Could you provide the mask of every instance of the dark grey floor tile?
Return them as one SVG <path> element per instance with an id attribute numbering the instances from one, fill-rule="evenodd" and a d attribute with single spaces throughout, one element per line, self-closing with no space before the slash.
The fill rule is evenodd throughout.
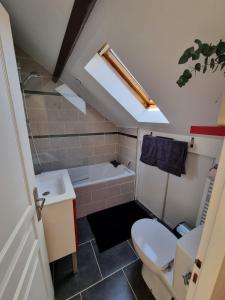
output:
<path id="1" fill-rule="evenodd" d="M 155 215 L 146 207 L 140 202 L 138 200 L 134 201 L 143 209 L 144 209 L 149 216 L 149 218 L 155 218 Z"/>
<path id="2" fill-rule="evenodd" d="M 142 264 L 139 260 L 123 269 L 127 277 L 132 288 L 138 299 L 143 300 L 153 300 L 155 299 L 153 295 L 151 293 L 149 289 L 143 279 L 141 273 Z"/>
<path id="3" fill-rule="evenodd" d="M 134 247 L 132 239 L 129 239 L 128 241 L 131 248 L 132 248 L 135 253 L 137 257 L 139 257 Z"/>
<path id="4" fill-rule="evenodd" d="M 81 218 L 77 219 L 78 233 L 78 240 L 79 244 L 83 243 L 90 240 L 94 238 L 94 236 L 92 232 L 91 228 L 86 217 Z"/>
<path id="5" fill-rule="evenodd" d="M 71 256 L 68 256 L 55 262 L 54 265 L 54 277 L 55 295 L 57 300 L 63 300 L 77 293 L 100 280 L 101 277 L 96 261 L 91 244 L 87 243 L 79 246 L 77 254 L 78 266 L 78 272 L 75 274 L 73 274 L 72 269 L 72 261 Z"/>
<path id="6" fill-rule="evenodd" d="M 103 252 L 99 253 L 97 246 L 96 241 L 92 241 L 92 244 L 100 267 L 103 277 L 105 277 L 114 272 L 118 270 L 124 266 L 137 259 L 137 257 L 134 252 L 129 245 L 127 241 L 120 244 Z"/>
<path id="7" fill-rule="evenodd" d="M 82 294 L 82 300 L 135 300 L 135 298 L 131 289 L 125 277 L 122 272 L 123 271 L 120 271 L 115 274 L 105 279 L 101 282 L 90 288 L 84 292 Z"/>

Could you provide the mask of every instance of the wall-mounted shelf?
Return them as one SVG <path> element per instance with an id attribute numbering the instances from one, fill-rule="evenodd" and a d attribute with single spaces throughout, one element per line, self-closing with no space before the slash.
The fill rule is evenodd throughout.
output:
<path id="1" fill-rule="evenodd" d="M 225 126 L 191 126 L 190 133 L 193 134 L 209 135 L 216 136 L 225 136 Z"/>

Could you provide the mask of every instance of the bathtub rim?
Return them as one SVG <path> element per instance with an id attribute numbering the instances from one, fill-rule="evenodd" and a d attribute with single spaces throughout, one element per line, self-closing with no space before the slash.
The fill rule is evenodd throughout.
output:
<path id="1" fill-rule="evenodd" d="M 130 169 L 126 166 L 122 164 L 120 165 L 122 166 L 127 170 L 128 174 L 123 174 L 109 177 L 96 180 L 90 181 L 89 182 L 85 180 L 81 180 L 81 182 L 75 185 L 71 179 L 71 182 L 74 188 L 78 188 L 95 185 L 96 184 L 105 183 L 107 182 L 116 180 L 121 179 L 128 177 L 135 177 L 136 173 L 136 172 Z M 96 164 L 81 166 L 70 168 L 68 168 L 68 173 L 70 169 L 82 167 L 97 166 L 103 164 L 107 164 L 105 163 L 98 163 L 100 164 Z M 110 164 L 109 162 L 108 164 Z"/>

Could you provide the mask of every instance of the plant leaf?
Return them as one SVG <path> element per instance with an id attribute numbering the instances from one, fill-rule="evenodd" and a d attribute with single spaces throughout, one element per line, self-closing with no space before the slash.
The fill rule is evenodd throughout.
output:
<path id="1" fill-rule="evenodd" d="M 198 60 L 200 57 L 201 51 L 202 50 L 198 49 L 192 54 L 192 60 Z"/>
<path id="2" fill-rule="evenodd" d="M 207 64 L 205 64 L 203 70 L 204 75 L 205 74 L 207 70 Z"/>
<path id="3" fill-rule="evenodd" d="M 208 60 L 208 57 L 205 57 L 204 65 L 203 72 L 204 74 L 207 70 Z"/>
<path id="4" fill-rule="evenodd" d="M 183 76 L 182 74 L 177 81 L 176 83 L 177 83 L 179 87 L 181 87 L 185 85 L 187 81 Z"/>
<path id="5" fill-rule="evenodd" d="M 181 78 L 179 78 L 176 83 L 177 83 L 177 85 L 181 88 L 184 84 Z"/>
<path id="6" fill-rule="evenodd" d="M 192 77 L 192 73 L 189 71 L 191 70 L 185 69 L 183 73 L 184 79 L 185 77 L 187 81 Z"/>
<path id="7" fill-rule="evenodd" d="M 221 66 L 221 70 L 220 68 L 221 71 L 225 66 L 225 62 L 223 62 Z"/>
<path id="8" fill-rule="evenodd" d="M 221 55 L 225 52 L 225 41 L 224 43 L 221 39 L 217 46 L 216 53 L 219 57 Z"/>
<path id="9" fill-rule="evenodd" d="M 201 65 L 202 64 L 198 63 L 194 65 L 196 66 L 193 68 L 197 71 L 200 71 L 201 69 Z"/>
<path id="10" fill-rule="evenodd" d="M 194 52 L 194 47 L 189 47 L 191 48 L 186 49 L 183 54 L 180 58 L 178 63 L 181 64 L 182 64 L 186 63 L 189 59 L 190 58 L 191 58 Z"/>
<path id="11" fill-rule="evenodd" d="M 194 43 L 195 42 L 198 46 L 198 50 L 197 48 L 192 55 L 192 60 L 198 60 L 200 56 L 202 49 L 202 43 L 199 39 L 195 39 Z"/>
<path id="12" fill-rule="evenodd" d="M 204 56 L 208 57 L 206 56 L 209 56 L 210 50 L 210 45 L 206 43 L 205 43 L 203 44 L 202 45 L 201 52 Z"/>
<path id="13" fill-rule="evenodd" d="M 225 54 L 221 55 L 218 57 L 218 62 L 219 64 L 225 61 Z"/>
<path id="14" fill-rule="evenodd" d="M 215 60 L 212 58 L 210 62 L 210 68 L 213 69 L 214 69 L 215 65 Z"/>
<path id="15" fill-rule="evenodd" d="M 210 45 L 208 53 L 208 57 L 209 56 L 213 55 L 216 51 L 217 47 L 218 46 Z"/>
<path id="16" fill-rule="evenodd" d="M 195 38 L 194 43 L 198 44 L 199 48 L 200 46 L 201 48 L 202 44 L 201 40 L 197 39 L 196 40 Z"/>

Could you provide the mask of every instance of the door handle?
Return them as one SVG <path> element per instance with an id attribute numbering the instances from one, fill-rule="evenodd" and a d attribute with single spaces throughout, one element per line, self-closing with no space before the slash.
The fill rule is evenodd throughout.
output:
<path id="1" fill-rule="evenodd" d="M 45 203 L 45 198 L 40 198 L 38 195 L 37 187 L 35 187 L 33 193 L 34 195 L 35 205 L 38 221 L 40 221 L 42 216 L 42 214 L 41 213 Z"/>

